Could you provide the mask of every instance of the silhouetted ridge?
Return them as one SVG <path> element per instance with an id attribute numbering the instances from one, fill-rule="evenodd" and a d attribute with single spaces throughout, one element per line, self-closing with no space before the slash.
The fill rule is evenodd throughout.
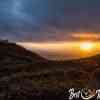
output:
<path id="1" fill-rule="evenodd" d="M 35 62 L 36 60 L 36 62 L 43 61 L 47 60 L 38 55 L 28 50 L 27 50 L 24 48 L 20 46 L 15 44 L 16 43 L 11 43 L 0 41 L 0 59 L 3 60 L 5 58 L 10 58 L 8 59 L 15 58 L 17 60 L 18 59 L 25 60 L 25 59 L 29 61 Z"/>

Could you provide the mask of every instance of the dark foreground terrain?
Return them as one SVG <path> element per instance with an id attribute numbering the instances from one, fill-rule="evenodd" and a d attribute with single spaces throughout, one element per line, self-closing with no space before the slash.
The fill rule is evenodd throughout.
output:
<path id="1" fill-rule="evenodd" d="M 72 87 L 79 88 L 100 88 L 100 55 L 97 55 L 89 58 L 79 59 L 81 60 L 63 61 L 50 61 L 43 58 L 38 55 L 27 50 L 15 44 L 11 43 L 3 42 L 4 41 L 0 42 L 0 100 L 67 100 L 66 94 L 68 89 Z"/>

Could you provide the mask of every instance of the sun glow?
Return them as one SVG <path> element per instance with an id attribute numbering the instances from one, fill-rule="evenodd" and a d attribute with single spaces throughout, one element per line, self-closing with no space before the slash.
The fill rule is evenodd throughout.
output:
<path id="1" fill-rule="evenodd" d="M 94 44 L 90 42 L 85 42 L 80 44 L 80 49 L 82 50 L 89 51 L 93 49 L 94 48 Z"/>
<path id="2" fill-rule="evenodd" d="M 52 43 L 46 42 L 41 43 L 31 42 L 17 42 L 17 44 L 23 46 L 23 47 L 28 49 L 34 52 L 35 52 L 40 55 L 47 58 L 48 59 L 55 59 L 53 60 L 58 59 L 58 60 L 65 59 L 75 59 L 85 57 L 92 56 L 98 54 L 100 54 L 100 42 L 88 41 L 69 41 L 65 42 L 50 42 Z"/>

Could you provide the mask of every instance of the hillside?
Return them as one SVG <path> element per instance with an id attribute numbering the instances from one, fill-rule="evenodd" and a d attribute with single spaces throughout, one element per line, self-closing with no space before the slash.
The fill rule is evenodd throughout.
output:
<path id="1" fill-rule="evenodd" d="M 0 42 L 0 100 L 33 100 L 33 99 L 37 100 L 41 100 L 40 97 L 44 98 L 43 100 L 53 100 L 53 98 L 49 98 L 53 96 L 54 96 L 54 100 L 60 97 L 62 98 L 58 100 L 64 100 L 63 97 L 64 96 L 63 93 L 65 90 L 66 89 L 73 87 L 79 88 L 86 87 L 91 87 L 98 88 L 100 87 L 99 82 L 100 84 L 100 77 L 99 79 L 100 73 L 100 55 L 98 55 L 91 57 L 77 60 L 65 61 L 50 61 L 43 58 L 36 54 L 29 51 L 24 48 L 17 45 L 13 43 L 4 42 Z"/>
<path id="2" fill-rule="evenodd" d="M 36 54 L 31 52 L 32 51 L 29 51 L 24 48 L 13 43 L 11 43 L 0 41 L 0 60 L 3 60 L 8 59 L 14 61 L 19 60 L 24 61 L 24 60 L 32 62 L 35 61 L 33 62 L 45 61 L 45 59 Z"/>

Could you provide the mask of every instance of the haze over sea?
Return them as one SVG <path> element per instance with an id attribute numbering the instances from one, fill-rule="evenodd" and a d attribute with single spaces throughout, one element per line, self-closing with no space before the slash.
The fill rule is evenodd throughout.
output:
<path id="1" fill-rule="evenodd" d="M 69 41 L 71 42 L 66 41 L 68 42 L 40 42 L 42 43 L 38 42 L 37 43 L 31 42 L 18 42 L 17 44 L 21 45 L 21 46 L 25 47 L 25 48 L 37 53 L 44 57 L 48 59 L 55 60 L 61 60 L 76 59 L 86 57 L 95 55 L 100 53 L 100 42 L 75 42 Z M 84 44 L 88 44 L 92 47 L 89 48 L 81 47 L 85 45 Z"/>

